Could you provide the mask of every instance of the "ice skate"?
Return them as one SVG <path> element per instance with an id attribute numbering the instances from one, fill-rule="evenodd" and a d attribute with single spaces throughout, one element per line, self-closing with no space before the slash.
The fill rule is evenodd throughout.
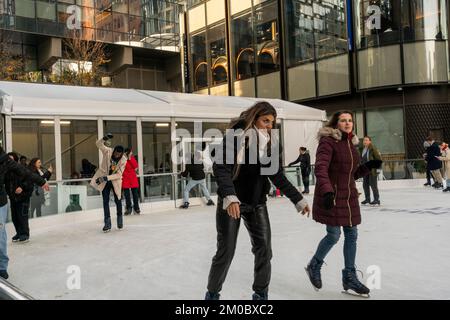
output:
<path id="1" fill-rule="evenodd" d="M 369 289 L 363 284 L 358 280 L 355 269 L 347 270 L 349 269 L 346 269 L 342 270 L 342 280 L 344 292 L 343 290 L 342 293 L 365 298 L 370 298 L 370 289 Z"/>

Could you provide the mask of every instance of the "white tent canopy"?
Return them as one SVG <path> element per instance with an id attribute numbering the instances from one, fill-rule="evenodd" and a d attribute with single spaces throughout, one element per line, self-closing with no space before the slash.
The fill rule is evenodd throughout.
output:
<path id="1" fill-rule="evenodd" d="M 257 101 L 268 101 L 276 108 L 280 119 L 293 120 L 310 120 L 323 121 L 327 119 L 324 111 L 277 99 L 211 96 L 191 94 L 141 90 L 54 85 L 35 83 L 7 82 L 0 81 L 1 112 L 13 116 L 93 116 L 122 117 L 126 116 L 149 117 L 175 117 L 229 119 L 235 117 L 242 111 L 251 106 Z"/>

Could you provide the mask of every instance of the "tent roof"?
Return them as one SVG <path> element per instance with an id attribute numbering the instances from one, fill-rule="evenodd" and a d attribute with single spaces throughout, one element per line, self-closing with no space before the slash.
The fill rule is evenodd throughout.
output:
<path id="1" fill-rule="evenodd" d="M 85 87 L 34 83 L 12 82 L 0 81 L 0 95 L 2 104 L 2 112 L 14 115 L 57 116 L 94 116 L 117 117 L 135 116 L 146 117 L 176 117 L 216 119 L 229 119 L 235 117 L 242 111 L 251 106 L 257 101 L 266 101 L 272 104 L 277 110 L 279 118 L 286 119 L 326 121 L 326 116 L 324 111 L 277 99 L 213 96 L 156 91 L 94 87 Z"/>

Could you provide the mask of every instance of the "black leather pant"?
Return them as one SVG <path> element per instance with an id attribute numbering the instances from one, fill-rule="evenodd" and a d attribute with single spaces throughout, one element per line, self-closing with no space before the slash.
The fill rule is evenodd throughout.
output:
<path id="1" fill-rule="evenodd" d="M 254 275 L 253 290 L 258 293 L 267 293 L 271 275 L 271 260 L 272 256 L 271 241 L 271 232 L 269 219 L 266 205 L 260 205 L 255 208 L 244 208 L 241 204 L 241 216 L 248 231 L 251 239 L 252 247 L 252 251 L 255 257 L 254 264 Z M 220 293 L 235 252 L 238 233 L 241 219 L 235 219 L 230 217 L 225 210 L 222 209 L 222 199 L 219 198 L 216 214 L 217 244 L 217 252 L 213 258 L 208 280 L 208 291 L 215 293 Z"/>

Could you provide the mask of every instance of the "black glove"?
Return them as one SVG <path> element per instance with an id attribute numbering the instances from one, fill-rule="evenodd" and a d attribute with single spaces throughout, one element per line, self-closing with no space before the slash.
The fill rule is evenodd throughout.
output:
<path id="1" fill-rule="evenodd" d="M 99 185 L 103 183 L 103 182 L 107 182 L 108 180 L 107 181 L 107 176 L 102 176 L 104 177 L 100 177 L 96 179 L 97 186 L 98 185 Z"/>
<path id="2" fill-rule="evenodd" d="M 330 210 L 335 206 L 334 193 L 332 192 L 327 192 L 329 193 L 325 193 L 323 199 L 323 205 L 326 210 Z"/>
<path id="3" fill-rule="evenodd" d="M 380 169 L 382 164 L 382 161 L 380 160 L 371 160 L 363 164 L 369 169 Z"/>
<path id="4" fill-rule="evenodd" d="M 103 138 L 104 142 L 105 141 L 109 140 L 113 138 L 113 135 L 111 133 L 107 133 Z"/>

